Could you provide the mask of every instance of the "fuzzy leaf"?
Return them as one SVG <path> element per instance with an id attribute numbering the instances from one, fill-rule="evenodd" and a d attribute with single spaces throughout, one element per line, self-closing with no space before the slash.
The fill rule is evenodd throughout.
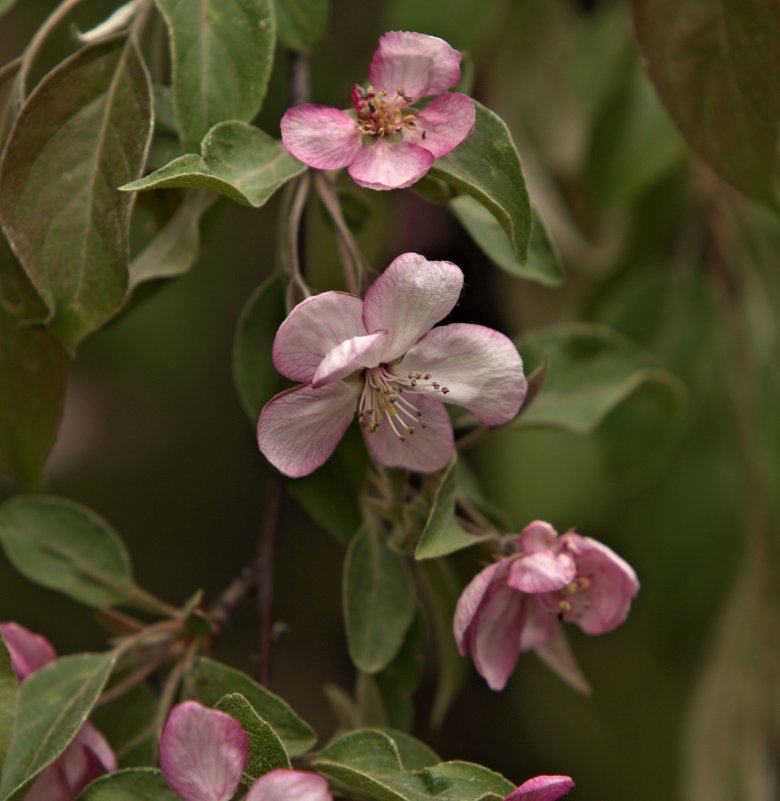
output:
<path id="1" fill-rule="evenodd" d="M 0 634 L 0 765 L 4 764 L 16 720 L 17 706 L 17 678 L 12 665 L 10 654 L 3 641 L 2 634 Z"/>
<path id="2" fill-rule="evenodd" d="M 273 61 L 275 38 L 275 25 L 272 0 L 201 0 L 196 4 L 189 0 L 155 0 L 168 26 L 172 54 L 174 110 L 181 139 L 186 150 L 196 151 L 204 135 L 216 124 L 228 120 L 250 121 L 259 111 L 263 102 Z"/>
<path id="3" fill-rule="evenodd" d="M 207 133 L 201 147 L 201 156 L 185 154 L 147 176 L 121 187 L 123 191 L 137 191 L 169 187 L 201 189 L 219 193 L 241 204 L 257 208 L 263 206 L 274 192 L 292 178 L 302 173 L 307 168 L 292 157 L 281 144 L 260 130 L 244 123 L 229 121 L 217 125 Z"/>
<path id="4" fill-rule="evenodd" d="M 128 280 L 129 221 L 132 199 L 115 188 L 138 177 L 143 167 L 152 128 L 151 84 L 134 41 L 119 38 L 84 48 L 49 73 L 25 104 L 11 132 L 0 169 L 0 217 L 12 247 L 50 311 L 50 328 L 71 353 L 81 340 L 116 314 L 124 299 Z"/>
<path id="5" fill-rule="evenodd" d="M 328 0 L 274 0 L 276 15 L 279 41 L 286 48 L 303 52 L 309 52 L 322 36 L 326 28 L 329 5 Z"/>
<path id="6" fill-rule="evenodd" d="M 161 771 L 151 768 L 132 768 L 104 775 L 92 782 L 79 796 L 77 801 L 181 801 L 179 797 L 169 786 Z"/>

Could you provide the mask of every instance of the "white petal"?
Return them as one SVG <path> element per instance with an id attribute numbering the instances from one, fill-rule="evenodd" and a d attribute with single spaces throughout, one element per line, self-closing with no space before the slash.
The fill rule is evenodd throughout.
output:
<path id="1" fill-rule="evenodd" d="M 475 124 L 475 112 L 473 100 L 462 93 L 448 93 L 439 96 L 422 110 L 417 116 L 416 127 L 406 135 L 406 139 L 430 151 L 437 159 L 442 157 L 461 144 L 471 133 Z"/>
<path id="2" fill-rule="evenodd" d="M 374 367 L 378 365 L 385 347 L 387 331 L 381 331 L 376 333 L 352 338 L 339 344 L 328 353 L 318 367 L 316 372 L 311 381 L 312 387 L 316 388 L 340 379 L 361 367 Z"/>
<path id="3" fill-rule="evenodd" d="M 509 421 L 517 414 L 527 391 L 527 382 L 522 369 L 522 361 L 513 343 L 503 334 L 482 326 L 467 324 L 452 324 L 433 329 L 410 350 L 398 365 L 392 367 L 392 372 L 400 376 L 413 372 L 431 373 L 430 381 L 448 389 L 447 393 L 418 383 L 416 391 L 431 393 L 441 400 L 466 407 L 479 421 L 487 425 L 500 425 Z"/>
<path id="4" fill-rule="evenodd" d="M 387 190 L 405 188 L 417 182 L 430 168 L 436 159 L 430 151 L 411 142 L 403 141 L 388 141 L 378 136 L 373 144 L 360 150 L 349 165 L 348 172 L 355 182 L 364 187 L 377 190 Z"/>
<path id="5" fill-rule="evenodd" d="M 247 796 L 246 801 L 333 801 L 326 781 L 323 777 L 310 772 L 282 769 L 276 769 L 265 774 L 255 782 Z"/>
<path id="6" fill-rule="evenodd" d="M 301 162 L 317 169 L 335 169 L 347 167 L 361 148 L 361 136 L 355 120 L 343 111 L 331 107 L 307 104 L 289 109 L 282 118 L 280 125 L 283 143 L 290 153 Z"/>
<path id="7" fill-rule="evenodd" d="M 463 284 L 463 274 L 459 267 L 447 261 L 429 261 L 417 253 L 406 253 L 397 257 L 366 291 L 363 307 L 363 319 L 366 329 L 371 332 L 385 329 L 390 333 L 383 360 L 390 361 L 402 355 L 437 322 L 444 318 L 457 303 Z"/>

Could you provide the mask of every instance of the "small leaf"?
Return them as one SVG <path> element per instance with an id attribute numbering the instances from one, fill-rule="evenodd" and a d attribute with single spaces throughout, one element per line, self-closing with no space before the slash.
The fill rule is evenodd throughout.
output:
<path id="1" fill-rule="evenodd" d="M 250 739 L 248 761 L 244 771 L 247 776 L 253 780 L 270 771 L 279 768 L 289 769 L 291 765 L 283 744 L 271 726 L 260 717 L 246 698 L 237 692 L 225 696 L 217 703 L 216 708 L 234 717 L 248 734 Z"/>
<path id="2" fill-rule="evenodd" d="M 219 193 L 241 204 L 257 208 L 263 206 L 274 192 L 289 180 L 303 172 L 307 168 L 291 156 L 281 144 L 260 130 L 244 123 L 229 121 L 217 125 L 206 134 L 201 147 L 201 156 L 187 154 L 176 159 L 148 176 L 120 187 L 124 191 L 137 191 L 169 187 L 201 189 Z"/>
<path id="3" fill-rule="evenodd" d="M 179 207 L 164 226 L 129 265 L 129 291 L 144 282 L 156 279 L 176 277 L 185 273 L 193 266 L 198 257 L 200 249 L 200 222 L 205 212 L 212 206 L 216 199 L 213 195 L 201 192 L 193 192 L 187 194 Z"/>
<path id="4" fill-rule="evenodd" d="M 455 514 L 455 502 L 457 487 L 457 458 L 454 457 L 442 475 L 432 506 L 415 551 L 415 559 L 419 560 L 439 557 L 480 543 L 483 538 L 469 534 L 458 524 Z"/>
<path id="5" fill-rule="evenodd" d="M 110 319 L 119 309 L 126 295 L 131 198 L 116 191 L 116 187 L 138 177 L 143 167 L 152 128 L 151 84 L 133 39 L 116 39 L 84 48 L 49 73 L 26 102 L 12 130 L 0 169 L 0 214 L 5 231 L 24 268 L 50 311 L 50 328 L 71 353 L 85 336 Z"/>
<path id="6" fill-rule="evenodd" d="M 559 256 L 537 212 L 533 210 L 533 223 L 526 262 L 521 262 L 514 253 L 505 233 L 495 216 L 484 206 L 474 198 L 468 195 L 460 195 L 450 201 L 450 207 L 480 249 L 499 267 L 515 277 L 531 280 L 549 286 L 556 286 L 562 283 L 564 275 Z"/>
<path id="7" fill-rule="evenodd" d="M 16 719 L 17 707 L 17 676 L 12 666 L 11 657 L 0 632 L 0 765 L 4 764 L 11 740 Z"/>
<path id="8" fill-rule="evenodd" d="M 695 152 L 722 178 L 754 199 L 775 206 L 777 202 L 776 184 L 778 160 L 777 142 L 780 131 L 780 84 L 774 79 L 780 71 L 780 7 L 775 0 L 688 0 L 682 4 L 675 0 L 633 0 L 632 5 L 636 30 L 645 65 L 663 102 Z"/>
<path id="9" fill-rule="evenodd" d="M 531 405 L 525 408 L 512 425 L 517 428 L 552 427 L 586 435 L 597 428 L 609 412 L 645 384 L 657 389 L 659 400 L 673 411 L 679 410 L 685 397 L 685 388 L 678 379 L 659 367 L 652 356 L 618 333 L 606 327 L 585 323 L 559 325 L 537 330 L 519 339 L 518 344 L 529 373 L 546 358 L 548 365 L 547 380 Z"/>
<path id="10" fill-rule="evenodd" d="M 492 214 L 506 234 L 515 258 L 522 262 L 526 260 L 532 225 L 531 209 L 519 156 L 506 125 L 499 117 L 475 101 L 476 119 L 474 131 L 458 148 L 436 162 L 429 172 L 429 176 L 443 181 L 457 192 L 470 195 Z"/>
<path id="11" fill-rule="evenodd" d="M 273 61 L 275 37 L 275 25 L 272 0 L 200 0 L 196 8 L 190 0 L 155 0 L 168 26 L 172 57 L 174 109 L 184 149 L 195 151 L 204 135 L 216 124 L 228 120 L 250 121 L 259 111 L 263 101 Z"/>
<path id="12" fill-rule="evenodd" d="M 139 603 L 144 593 L 133 582 L 130 560 L 123 544 L 116 533 L 106 521 L 87 508 L 68 500 L 51 496 L 17 496 L 0 506 L 0 541 L 9 559 L 19 572 L 29 579 L 48 588 L 60 591 L 85 604 L 98 607 L 124 603 Z"/>
<path id="13" fill-rule="evenodd" d="M 279 41 L 285 48 L 307 53 L 320 40 L 326 28 L 329 6 L 328 0 L 275 0 L 274 4 L 276 15 Z"/>
<path id="14" fill-rule="evenodd" d="M 130 768 L 101 776 L 90 784 L 78 797 L 77 801 L 182 801 L 179 797 L 169 786 L 161 771 L 151 768 Z"/>
<path id="15" fill-rule="evenodd" d="M 375 673 L 387 666 L 399 651 L 414 614 L 414 601 L 404 562 L 400 556 L 389 550 L 373 526 L 365 526 L 353 539 L 348 550 L 344 568 L 343 591 L 343 606 L 349 653 L 355 665 L 366 673 Z"/>
<path id="16" fill-rule="evenodd" d="M 311 728 L 297 716 L 285 701 L 259 685 L 247 675 L 222 663 L 203 657 L 196 661 L 185 682 L 185 690 L 189 698 L 195 698 L 205 705 L 214 706 L 226 695 L 238 693 L 245 697 L 260 717 L 270 725 L 281 740 L 290 756 L 297 756 L 309 750 L 316 740 L 316 736 Z"/>
<path id="17" fill-rule="evenodd" d="M 61 754 L 79 730 L 99 696 L 113 668 L 115 656 L 113 652 L 102 654 L 83 654 L 61 658 L 29 676 L 19 690 L 18 721 L 3 769 L 0 785 L 0 801 L 5 801 L 18 793 Z"/>

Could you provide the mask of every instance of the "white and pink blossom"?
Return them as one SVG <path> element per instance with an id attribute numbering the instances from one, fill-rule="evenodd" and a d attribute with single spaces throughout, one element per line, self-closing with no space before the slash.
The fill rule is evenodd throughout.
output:
<path id="1" fill-rule="evenodd" d="M 455 638 L 462 655 L 471 652 L 476 668 L 492 689 L 502 690 L 514 668 L 520 653 L 547 645 L 553 638 L 558 619 L 574 623 L 589 634 L 599 634 L 612 630 L 625 620 L 639 586 L 634 570 L 610 549 L 593 539 L 569 532 L 561 536 L 546 522 L 536 521 L 526 527 L 517 538 L 518 552 L 480 571 L 464 590 L 457 604 L 453 627 Z"/>
<path id="2" fill-rule="evenodd" d="M 257 431 L 260 450 L 283 474 L 297 478 L 313 472 L 330 457 L 357 412 L 369 450 L 379 464 L 427 472 L 445 467 L 454 451 L 452 424 L 442 402 L 464 406 L 478 421 L 491 426 L 504 424 L 516 416 L 528 388 L 520 357 L 513 343 L 500 332 L 478 325 L 456 324 L 432 327 L 453 309 L 461 293 L 464 273 L 452 262 L 430 261 L 417 254 L 409 253 L 398 256 L 367 290 L 364 299 L 331 290 L 298 303 L 278 330 L 273 347 L 273 362 L 280 374 L 302 383 L 275 396 L 261 411 Z"/>
<path id="3" fill-rule="evenodd" d="M 503 801 L 555 801 L 568 793 L 575 786 L 573 781 L 569 776 L 561 775 L 540 775 L 525 782 L 506 797 Z"/>
<path id="4" fill-rule="evenodd" d="M 419 180 L 438 159 L 460 145 L 473 130 L 475 118 L 474 103 L 466 94 L 446 92 L 459 82 L 461 55 L 440 38 L 418 33 L 394 31 L 383 35 L 370 65 L 368 90 L 356 85 L 352 91 L 353 110 L 347 112 L 327 106 L 307 104 L 288 109 L 281 121 L 282 140 L 291 154 L 307 165 L 319 169 L 338 169 L 347 167 L 352 178 L 361 186 L 381 190 L 407 187 Z M 414 107 L 418 100 L 432 96 L 437 96 L 420 111 Z"/>

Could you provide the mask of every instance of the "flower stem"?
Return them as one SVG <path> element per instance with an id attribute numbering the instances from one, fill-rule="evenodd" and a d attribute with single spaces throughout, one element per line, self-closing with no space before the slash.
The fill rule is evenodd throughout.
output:
<path id="1" fill-rule="evenodd" d="M 283 497 L 283 489 L 281 479 L 278 475 L 273 475 L 269 480 L 267 487 L 267 501 L 264 524 L 258 547 L 258 553 L 254 571 L 256 585 L 258 589 L 259 643 L 258 679 L 262 684 L 267 686 L 270 680 L 271 664 L 273 613 L 273 574 L 276 534 L 278 529 Z"/>

